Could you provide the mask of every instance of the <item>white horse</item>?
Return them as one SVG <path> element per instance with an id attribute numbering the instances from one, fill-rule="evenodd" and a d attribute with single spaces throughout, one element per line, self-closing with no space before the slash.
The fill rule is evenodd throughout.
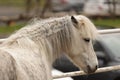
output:
<path id="1" fill-rule="evenodd" d="M 17 31 L 17 32 L 13 34 L 5 40 L 1 41 L 0 48 L 0 80 L 52 80 L 51 70 L 53 61 L 57 58 L 63 54 L 67 54 L 65 55 L 78 67 L 87 73 L 91 73 L 95 71 L 97 68 L 98 64 L 96 56 L 94 50 L 93 51 L 92 40 L 96 39 L 97 32 L 96 28 L 90 20 L 84 16 L 80 15 L 76 16 L 67 16 L 59 18 L 53 18 L 42 20 L 38 20 Z"/>

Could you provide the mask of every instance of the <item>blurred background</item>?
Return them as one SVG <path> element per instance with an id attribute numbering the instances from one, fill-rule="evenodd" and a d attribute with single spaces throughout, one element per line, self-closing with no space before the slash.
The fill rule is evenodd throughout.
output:
<path id="1" fill-rule="evenodd" d="M 12 33 L 14 31 L 22 27 L 28 22 L 35 17 L 40 18 L 57 17 L 63 16 L 66 15 L 71 15 L 80 14 L 84 15 L 88 17 L 93 21 L 96 26 L 104 28 L 113 28 L 120 27 L 120 0 L 0 0 L 0 36 L 4 34 L 4 35 L 8 35 Z"/>
<path id="2" fill-rule="evenodd" d="M 30 21 L 35 18 L 44 18 L 55 17 L 59 17 L 67 15 L 79 15 L 81 14 L 86 16 L 90 18 L 99 30 L 100 29 L 107 29 L 120 28 L 120 0 L 0 0 L 0 38 L 4 38 L 7 37 L 14 32 L 29 23 L 29 21 Z M 113 66 L 114 65 L 120 64 L 120 48 L 119 50 L 120 44 L 120 33 L 117 34 L 113 33 L 114 34 L 102 35 L 101 34 L 101 38 L 98 38 L 94 47 L 96 53 L 98 58 L 99 63 L 99 67 Z M 120 71 L 116 71 L 115 73 L 114 71 L 112 72 L 104 73 L 92 75 L 83 76 L 73 77 L 74 80 L 116 80 L 120 80 Z M 64 72 L 78 71 L 76 70 L 78 70 L 64 55 L 53 67 Z"/>

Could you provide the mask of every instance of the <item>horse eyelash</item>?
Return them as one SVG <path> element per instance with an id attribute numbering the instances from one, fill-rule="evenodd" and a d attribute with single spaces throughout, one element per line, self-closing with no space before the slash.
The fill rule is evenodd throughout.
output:
<path id="1" fill-rule="evenodd" d="M 82 39 L 86 42 L 90 42 L 90 40 L 91 39 L 87 38 Z"/>

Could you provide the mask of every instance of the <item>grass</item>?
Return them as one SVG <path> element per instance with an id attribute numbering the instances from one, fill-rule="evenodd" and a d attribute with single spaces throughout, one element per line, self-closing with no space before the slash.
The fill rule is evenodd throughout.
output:
<path id="1" fill-rule="evenodd" d="M 97 20 L 92 20 L 95 25 L 98 26 L 105 28 L 114 28 L 112 27 L 120 28 L 120 19 L 114 19 L 116 20 L 110 19 L 101 19 Z M 0 26 L 0 34 L 10 34 L 14 32 L 19 29 L 25 25 L 25 23 L 21 24 L 17 24 L 12 26 Z"/>
<path id="2" fill-rule="evenodd" d="M 118 19 L 103 19 L 93 20 L 93 22 L 96 26 L 109 27 L 107 28 L 113 27 L 120 28 L 120 18 L 116 18 Z"/>
<path id="3" fill-rule="evenodd" d="M 23 27 L 24 25 L 25 24 L 20 24 L 18 25 L 17 23 L 16 25 L 10 26 L 0 26 L 0 34 L 10 34 Z"/>
<path id="4" fill-rule="evenodd" d="M 25 3 L 26 5 L 25 1 L 27 0 L 0 0 L 0 6 L 7 6 L 20 7 L 25 7 Z M 40 5 L 43 6 L 44 2 L 44 0 L 41 0 Z M 35 4 L 35 0 L 32 0 L 32 4 L 33 2 L 32 6 L 36 5 Z"/>
<path id="5" fill-rule="evenodd" d="M 25 5 L 25 0 L 0 0 L 0 5 L 3 6 L 21 6 Z"/>

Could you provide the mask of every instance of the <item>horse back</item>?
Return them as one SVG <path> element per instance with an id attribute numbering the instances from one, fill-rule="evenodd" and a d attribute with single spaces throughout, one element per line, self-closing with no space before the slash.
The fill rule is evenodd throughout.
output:
<path id="1" fill-rule="evenodd" d="M 13 46 L 12 48 L 6 48 L 2 50 L 2 48 L 0 48 L 0 63 L 3 65 L 0 65 L 0 80 L 47 80 L 51 79 L 51 76 L 47 76 L 49 75 L 48 67 L 46 67 L 47 63 L 42 60 L 42 56 L 40 57 L 34 53 L 33 52 L 29 53 L 30 50 L 22 49 L 16 50 L 18 49 L 14 47 L 14 48 L 13 50 Z"/>

